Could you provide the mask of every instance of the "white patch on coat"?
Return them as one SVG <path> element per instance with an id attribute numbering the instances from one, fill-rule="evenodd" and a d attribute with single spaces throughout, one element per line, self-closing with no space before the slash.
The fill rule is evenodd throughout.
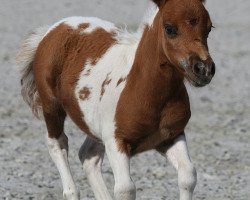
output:
<path id="1" fill-rule="evenodd" d="M 99 28 L 100 27 L 108 32 L 115 31 L 113 30 L 117 29 L 113 23 L 107 21 L 94 17 L 88 17 L 74 16 L 72 17 L 64 18 L 50 27 L 46 34 L 46 35 L 51 31 L 63 23 L 69 26 L 73 29 L 78 29 L 78 27 L 80 24 L 87 23 L 89 24 L 89 27 L 88 27 L 82 32 L 86 33 L 90 33 L 97 28 Z"/>
<path id="2" fill-rule="evenodd" d="M 80 24 L 87 23 L 90 25 L 86 28 L 81 31 L 81 33 L 89 33 L 93 32 L 96 28 L 101 28 L 108 32 L 116 31 L 117 35 L 117 39 L 118 39 L 120 43 L 135 43 L 139 41 L 142 35 L 145 25 L 153 26 L 152 25 L 155 17 L 159 10 L 159 9 L 153 2 L 149 1 L 149 6 L 137 31 L 133 33 L 128 32 L 126 28 L 127 27 L 118 29 L 114 24 L 114 23 L 95 17 L 90 17 L 74 16 L 65 18 L 57 22 L 49 28 L 44 36 L 44 37 L 50 32 L 57 27 L 63 23 L 67 25 L 68 25 L 74 29 L 77 29 Z"/>
<path id="3" fill-rule="evenodd" d="M 138 46 L 139 40 L 135 43 L 131 44 L 120 44 L 118 40 L 118 43 L 111 47 L 99 60 L 93 67 L 90 62 L 87 62 L 83 68 L 84 69 L 79 76 L 79 80 L 76 87 L 75 94 L 79 104 L 80 108 L 84 115 L 84 119 L 88 126 L 90 130 L 97 138 L 104 139 L 114 134 L 115 127 L 114 122 L 116 108 L 120 95 L 122 91 L 125 86 L 125 81 L 121 83 L 117 86 L 119 79 L 128 75 L 133 64 L 135 55 Z M 92 88 L 91 93 L 91 97 L 87 100 L 83 101 L 79 98 L 79 94 L 80 90 L 85 87 Z M 111 82 L 105 86 L 105 91 L 100 102 L 100 97 L 103 83 L 107 77 L 108 74 L 110 80 L 111 78 Z M 86 76 L 87 72 L 90 68 L 91 70 L 90 74 Z"/>

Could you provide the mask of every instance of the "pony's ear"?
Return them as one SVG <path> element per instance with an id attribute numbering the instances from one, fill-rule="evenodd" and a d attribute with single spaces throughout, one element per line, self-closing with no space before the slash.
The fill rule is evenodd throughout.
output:
<path id="1" fill-rule="evenodd" d="M 162 7 L 160 6 L 165 5 L 163 4 L 167 1 L 165 0 L 151 0 L 159 7 Z"/>

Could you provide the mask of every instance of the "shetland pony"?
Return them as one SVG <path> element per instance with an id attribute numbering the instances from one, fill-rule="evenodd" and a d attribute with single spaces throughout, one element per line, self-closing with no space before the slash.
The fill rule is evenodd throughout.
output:
<path id="1" fill-rule="evenodd" d="M 178 182 L 181 200 L 191 200 L 196 183 L 196 171 L 189 158 L 184 131 L 191 115 L 188 95 L 184 83 L 185 78 L 194 86 L 201 87 L 209 84 L 215 73 L 215 65 L 209 54 L 207 43 L 207 38 L 212 26 L 211 20 L 202 0 L 153 0 L 155 5 L 147 19 L 143 22 L 138 31 L 132 34 L 118 28 L 111 23 L 97 18 L 72 17 L 64 19 L 52 26 L 38 29 L 32 33 L 21 48 L 18 60 L 23 69 L 21 81 L 22 85 L 22 95 L 37 117 L 42 114 L 48 130 L 47 139 L 50 156 L 54 162 L 60 174 L 62 182 L 64 199 L 71 200 L 80 200 L 79 194 L 74 183 L 67 158 L 68 148 L 68 139 L 64 132 L 64 122 L 67 115 L 88 136 L 79 152 L 79 157 L 97 200 L 112 200 L 101 174 L 101 167 L 105 151 L 108 157 L 115 178 L 114 195 L 116 200 L 134 200 L 136 196 L 135 186 L 130 176 L 130 158 L 134 155 L 149 150 L 155 149 L 168 159 L 178 171 Z"/>

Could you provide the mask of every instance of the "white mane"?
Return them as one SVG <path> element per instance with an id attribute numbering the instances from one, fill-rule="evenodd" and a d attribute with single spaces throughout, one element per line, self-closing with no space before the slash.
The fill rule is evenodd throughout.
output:
<path id="1" fill-rule="evenodd" d="M 139 29 L 145 28 L 143 27 L 146 25 L 152 26 L 154 19 L 159 10 L 159 8 L 151 1 L 147 4 L 149 4 L 148 8 L 145 13 L 142 21 L 139 27 Z"/>
<path id="2" fill-rule="evenodd" d="M 123 28 L 119 28 L 118 30 L 118 34 L 116 37 L 120 44 L 134 44 L 139 42 L 142 36 L 144 29 L 145 25 L 152 26 L 154 19 L 159 10 L 159 8 L 151 1 L 149 1 L 147 10 L 146 11 L 143 17 L 143 19 L 138 28 L 135 32 L 129 31 L 128 31 L 126 26 Z"/>

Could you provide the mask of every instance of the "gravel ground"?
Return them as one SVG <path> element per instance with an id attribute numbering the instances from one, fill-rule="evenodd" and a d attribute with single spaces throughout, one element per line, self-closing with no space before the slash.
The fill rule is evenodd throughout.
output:
<path id="1" fill-rule="evenodd" d="M 209 10 L 216 27 L 209 39 L 210 50 L 217 65 L 217 74 L 213 81 L 208 87 L 200 89 L 188 87 L 190 95 L 193 115 L 186 131 L 191 157 L 197 168 L 198 174 L 198 182 L 195 192 L 195 199 L 218 200 L 248 200 L 250 195 L 250 139 L 249 135 L 250 125 L 249 121 L 250 117 L 250 69 L 249 65 L 250 57 L 250 0 L 231 1 L 225 0 L 208 0 L 206 6 Z M 52 23 L 63 17 L 74 15 L 87 15 L 98 16 L 115 22 L 119 24 L 127 23 L 130 27 L 135 27 L 138 23 L 146 6 L 146 1 L 118 0 L 75 0 L 71 1 L 63 0 L 1 0 L 0 9 L 0 157 L 0 199 L 13 200 L 20 199 L 53 200 L 62 198 L 61 185 L 59 175 L 49 156 L 45 141 L 45 127 L 43 122 L 36 120 L 20 97 L 19 74 L 14 58 L 19 45 L 27 33 L 38 26 Z M 163 199 L 172 200 L 178 198 L 177 175 L 174 169 L 159 155 L 153 151 L 136 156 L 131 162 L 132 175 L 137 187 L 137 199 L 150 200 L 158 200 Z M 94 199 L 93 194 L 81 169 L 77 154 L 79 148 L 84 140 L 84 136 L 71 122 L 67 122 L 66 131 L 70 140 L 70 150 L 69 159 L 76 182 L 81 192 L 82 199 L 89 200 Z M 107 160 L 105 160 L 103 170 L 105 179 L 111 191 L 113 186 L 113 176 Z"/>

